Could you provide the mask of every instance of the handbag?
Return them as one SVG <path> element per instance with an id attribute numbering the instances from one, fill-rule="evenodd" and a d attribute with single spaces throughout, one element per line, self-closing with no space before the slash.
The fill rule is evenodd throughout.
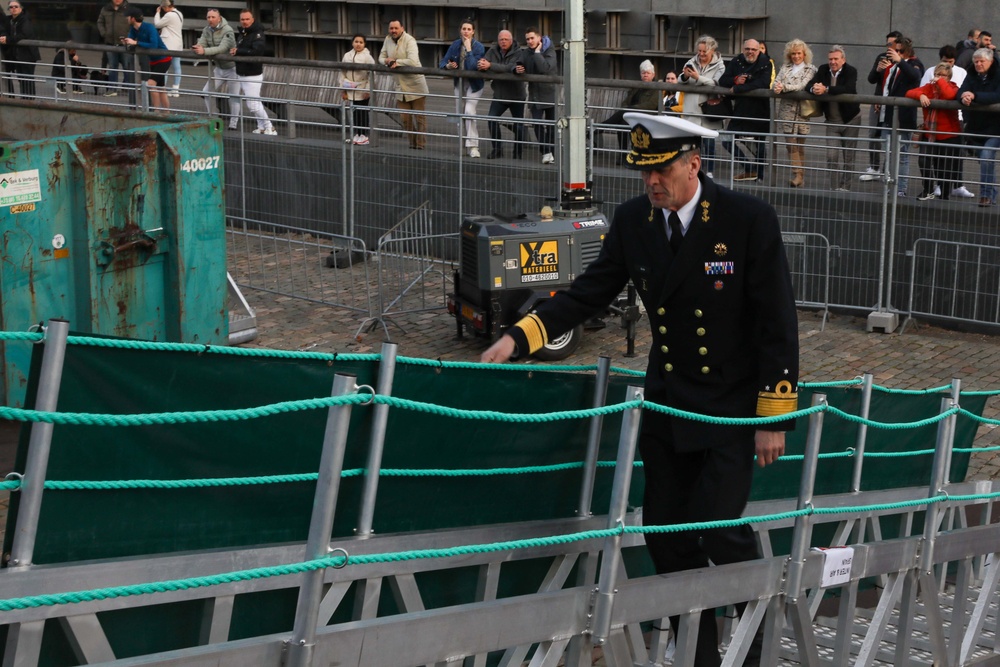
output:
<path id="1" fill-rule="evenodd" d="M 719 95 L 712 95 L 699 104 L 703 114 L 710 116 L 723 117 L 730 117 L 733 113 L 733 103 L 730 97 Z"/>
<path id="2" fill-rule="evenodd" d="M 819 117 L 824 115 L 824 113 L 821 105 L 818 101 L 811 99 L 804 99 L 799 101 L 799 114 L 806 119 Z"/>

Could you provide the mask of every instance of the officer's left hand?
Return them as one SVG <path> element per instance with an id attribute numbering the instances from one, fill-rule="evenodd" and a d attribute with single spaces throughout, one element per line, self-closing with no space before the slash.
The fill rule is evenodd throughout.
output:
<path id="1" fill-rule="evenodd" d="M 511 336 L 505 334 L 482 354 L 480 359 L 481 363 L 503 363 L 509 360 L 516 350 L 516 344 Z"/>
<path id="2" fill-rule="evenodd" d="M 755 434 L 755 448 L 757 460 L 757 464 L 762 468 L 774 462 L 784 454 L 785 446 L 785 433 L 782 431 L 773 431 L 757 430 Z"/>

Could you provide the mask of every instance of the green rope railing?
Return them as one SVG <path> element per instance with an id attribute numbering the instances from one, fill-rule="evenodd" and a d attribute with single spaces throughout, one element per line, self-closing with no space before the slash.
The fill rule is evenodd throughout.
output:
<path id="1" fill-rule="evenodd" d="M 132 340 L 83 336 L 68 336 L 67 344 L 118 349 L 132 349 L 150 351 L 162 351 L 201 354 L 217 354 L 248 357 L 303 359 L 326 361 L 374 362 L 381 361 L 381 354 L 375 353 L 364 354 L 336 353 L 232 347 L 228 346 Z M 592 372 L 598 367 L 594 364 L 578 365 L 511 364 L 486 364 L 478 362 L 438 360 L 401 356 L 397 356 L 397 363 L 445 368 L 476 369 L 488 369 L 519 372 Z M 942 393 L 952 388 L 950 383 L 942 386 L 925 389 L 910 389 L 890 388 L 876 384 L 871 385 L 874 390 L 886 393 L 918 395 Z M 860 386 L 864 381 L 859 377 L 848 380 L 819 382 L 798 382 L 800 388 L 831 388 Z M 0 341 L 21 341 L 37 343 L 44 340 L 44 333 L 30 332 L 0 332 Z M 645 371 L 612 366 L 609 371 L 616 374 L 638 377 L 645 377 Z M 994 396 L 1000 394 L 1000 390 L 980 390 L 976 391 L 961 391 L 962 395 Z"/>
<path id="2" fill-rule="evenodd" d="M 542 547 L 559 546 L 581 541 L 603 539 L 620 535 L 687 532 L 782 521 L 809 515 L 861 514 L 913 508 L 948 501 L 959 502 L 1000 498 L 998 493 L 950 497 L 943 495 L 906 501 L 849 507 L 817 508 L 812 506 L 799 510 L 727 520 L 656 526 L 628 526 L 517 540 L 442 548 L 359 555 L 340 555 L 290 564 L 254 568 L 212 575 L 52 594 L 28 596 L 0 600 L 0 612 L 86 602 L 199 588 L 280 576 L 294 575 L 326 568 L 340 568 L 350 565 L 366 565 L 473 555 Z"/>

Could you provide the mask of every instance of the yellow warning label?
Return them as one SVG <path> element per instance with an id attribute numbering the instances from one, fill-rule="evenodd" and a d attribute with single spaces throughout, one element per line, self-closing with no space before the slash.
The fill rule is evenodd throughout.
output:
<path id="1" fill-rule="evenodd" d="M 10 207 L 11 214 L 15 214 L 35 211 L 36 207 L 34 202 L 14 205 Z"/>

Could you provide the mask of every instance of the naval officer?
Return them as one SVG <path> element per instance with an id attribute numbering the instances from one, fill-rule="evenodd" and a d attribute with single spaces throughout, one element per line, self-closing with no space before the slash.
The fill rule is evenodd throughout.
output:
<path id="1" fill-rule="evenodd" d="M 631 280 L 644 304 L 653 330 L 645 383 L 645 400 L 687 411 L 721 417 L 781 416 L 797 410 L 798 336 L 794 296 L 776 212 L 763 200 L 722 187 L 701 173 L 700 141 L 719 133 L 676 117 L 626 113 L 632 147 L 625 165 L 641 172 L 646 194 L 619 205 L 599 256 L 569 287 L 518 322 L 482 355 L 482 362 L 500 363 L 517 353 L 527 355 L 603 310 Z M 722 425 L 682 419 L 647 410 L 643 415 L 639 444 L 645 475 L 643 524 L 658 525 L 730 519 L 741 516 L 749 497 L 755 457 L 761 467 L 773 462 L 784 453 L 784 432 L 792 427 L 792 420 L 754 427 Z M 645 536 L 657 572 L 665 573 L 757 559 L 761 555 L 750 527 Z M 701 616 L 695 662 L 698 667 L 720 665 L 714 609 Z M 760 654 L 757 640 L 745 664 L 752 664 Z"/>

